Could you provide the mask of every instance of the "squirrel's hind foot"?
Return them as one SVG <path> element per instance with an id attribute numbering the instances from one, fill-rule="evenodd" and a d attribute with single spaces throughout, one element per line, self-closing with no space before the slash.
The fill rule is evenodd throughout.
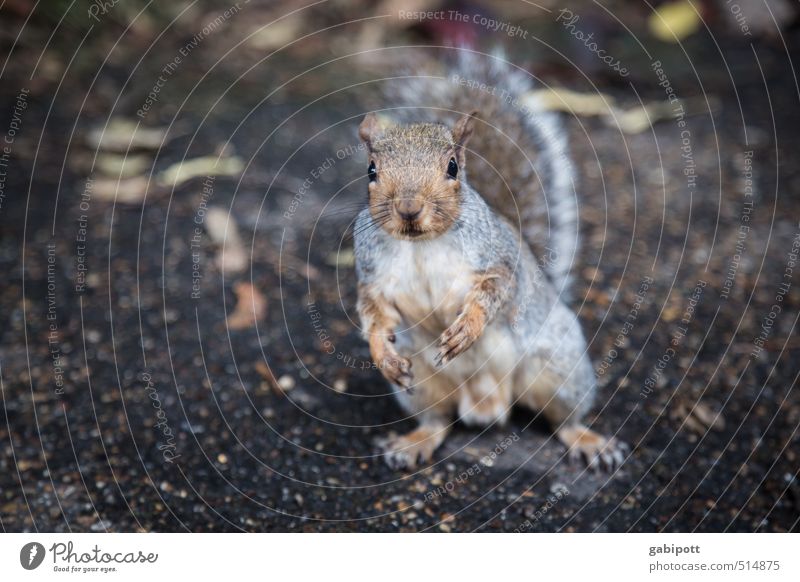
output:
<path id="1" fill-rule="evenodd" d="M 556 431 L 556 435 L 563 444 L 568 447 L 568 456 L 571 461 L 583 460 L 589 468 L 599 470 L 614 471 L 622 465 L 629 450 L 628 445 L 614 438 L 607 438 L 580 424 L 571 426 L 565 426 Z"/>
<path id="2" fill-rule="evenodd" d="M 441 445 L 450 429 L 449 425 L 423 425 L 405 435 L 393 436 L 383 439 L 379 439 L 376 443 L 382 451 L 384 459 L 388 466 L 395 470 L 414 469 L 418 462 L 425 463 L 431 459 L 435 450 Z"/>

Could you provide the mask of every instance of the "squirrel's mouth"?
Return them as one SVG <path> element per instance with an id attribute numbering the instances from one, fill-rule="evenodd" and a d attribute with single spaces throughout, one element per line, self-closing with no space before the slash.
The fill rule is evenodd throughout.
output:
<path id="1" fill-rule="evenodd" d="M 393 237 L 400 240 L 413 241 L 429 240 L 435 238 L 447 230 L 449 223 L 441 217 L 442 212 L 437 212 L 432 205 L 421 205 L 417 208 L 392 208 L 388 217 L 378 214 L 378 218 L 383 218 L 383 229 Z"/>
<path id="2" fill-rule="evenodd" d="M 395 219 L 388 231 L 397 239 L 410 241 L 420 241 L 429 240 L 437 237 L 441 234 L 446 231 L 446 225 L 435 220 L 423 212 L 421 216 L 417 217 L 413 220 Z"/>
<path id="3" fill-rule="evenodd" d="M 399 230 L 398 234 L 403 237 L 411 239 L 419 238 L 425 235 L 427 232 L 421 229 L 415 224 L 407 224 L 402 226 Z"/>

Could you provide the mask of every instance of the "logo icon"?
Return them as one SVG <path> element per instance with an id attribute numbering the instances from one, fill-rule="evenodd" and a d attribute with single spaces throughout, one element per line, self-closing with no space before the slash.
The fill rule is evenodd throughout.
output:
<path id="1" fill-rule="evenodd" d="M 45 557 L 45 549 L 43 545 L 37 542 L 30 542 L 23 546 L 20 552 L 20 562 L 23 568 L 27 570 L 33 570 L 40 566 Z"/>

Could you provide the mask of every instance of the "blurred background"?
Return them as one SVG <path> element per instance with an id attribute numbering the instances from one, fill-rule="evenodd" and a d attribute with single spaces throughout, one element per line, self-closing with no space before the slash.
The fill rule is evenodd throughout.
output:
<path id="1" fill-rule="evenodd" d="M 780 0 L 671 0 L 666 2 L 438 1 L 183 1 L 159 4 L 137 0 L 5 1 L 0 8 L 2 139 L 0 150 L 0 388 L 0 527 L 9 531 L 794 531 L 800 519 L 798 357 L 799 164 L 798 3 Z M 355 131 L 363 113 L 381 107 L 380 81 L 417 62 L 437 67 L 453 45 L 484 52 L 501 46 L 510 61 L 534 73 L 540 98 L 562 116 L 578 171 L 582 246 L 576 264 L 572 307 L 580 313 L 601 393 L 589 422 L 632 445 L 633 452 L 615 475 L 596 474 L 569 463 L 541 420 L 517 411 L 508 427 L 458 428 L 429 465 L 409 474 L 390 470 L 376 453 L 374 439 L 415 426 L 395 404 L 356 328 L 351 222 L 364 199 L 366 162 Z M 513 444 L 491 455 L 511 435 Z"/>

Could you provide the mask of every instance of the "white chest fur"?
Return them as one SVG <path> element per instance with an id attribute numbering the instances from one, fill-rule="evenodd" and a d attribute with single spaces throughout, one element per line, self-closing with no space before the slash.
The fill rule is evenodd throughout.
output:
<path id="1" fill-rule="evenodd" d="M 375 268 L 391 275 L 379 278 L 380 293 L 397 308 L 403 318 L 402 324 L 396 328 L 396 347 L 401 354 L 411 359 L 421 401 L 443 407 L 452 406 L 464 421 L 481 424 L 504 418 L 510 408 L 510 393 L 507 389 L 514 376 L 514 368 L 521 359 L 509 327 L 490 323 L 470 348 L 442 368 L 437 365 L 440 334 L 456 321 L 459 312 L 464 306 L 465 297 L 475 283 L 475 269 L 456 237 L 446 235 L 435 240 L 422 242 L 394 241 L 385 248 Z M 396 390 L 397 398 L 408 412 L 417 412 L 419 407 L 404 390 Z"/>
<path id="2" fill-rule="evenodd" d="M 394 241 L 380 259 L 376 269 L 391 276 L 383 278 L 380 284 L 383 295 L 396 306 L 409 326 L 418 326 L 425 330 L 438 335 L 452 322 L 463 305 L 464 298 L 474 283 L 474 272 L 456 237 L 446 235 L 430 241 Z"/>

